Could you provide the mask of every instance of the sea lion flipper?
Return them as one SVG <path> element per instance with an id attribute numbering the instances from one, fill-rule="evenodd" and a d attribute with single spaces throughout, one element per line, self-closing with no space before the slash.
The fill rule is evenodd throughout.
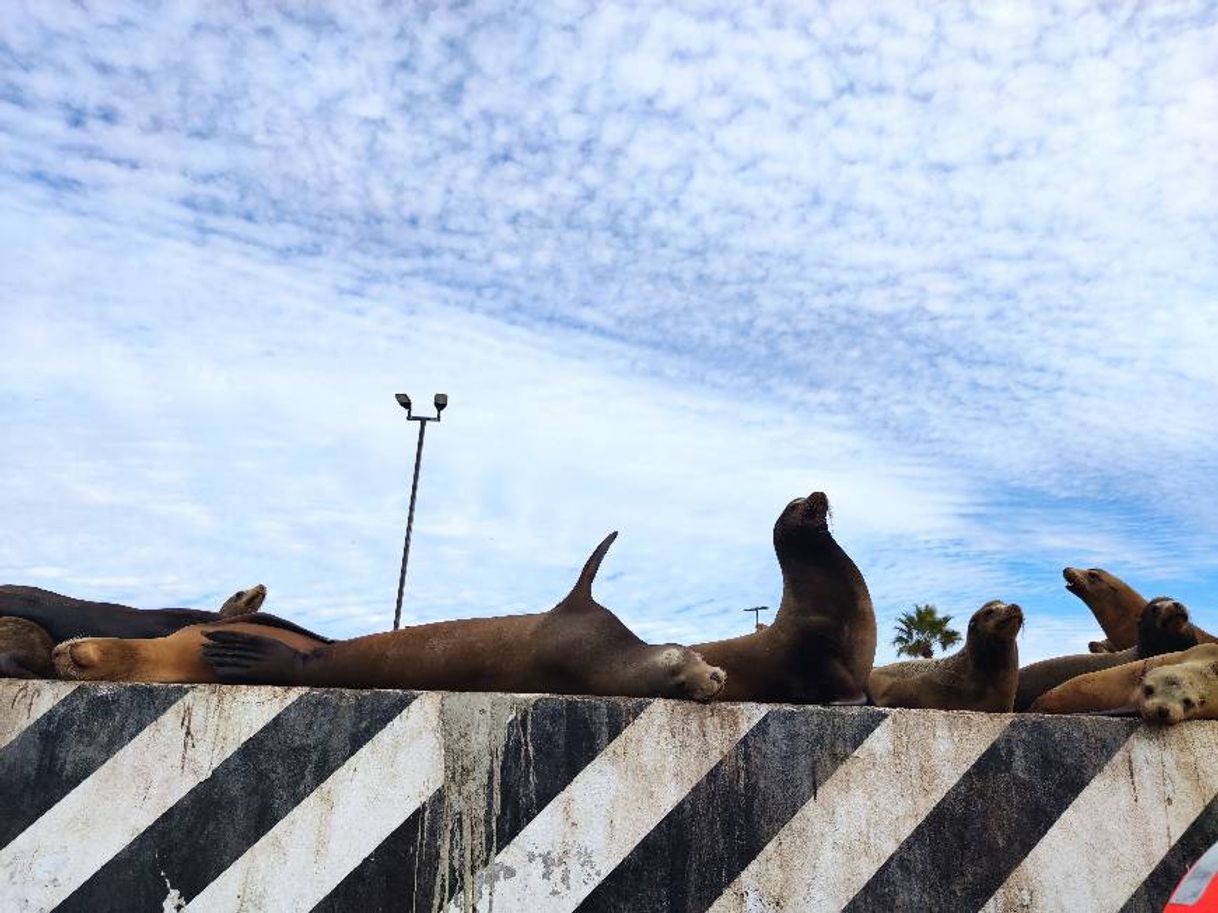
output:
<path id="1" fill-rule="evenodd" d="M 576 582 L 568 596 L 551 611 L 559 611 L 586 608 L 593 604 L 592 593 L 592 583 L 608 550 L 618 535 L 618 531 L 613 531 L 601 541 L 586 561 Z"/>
<path id="2" fill-rule="evenodd" d="M 298 677 L 298 671 L 307 655 L 273 638 L 233 631 L 211 630 L 204 634 L 207 641 L 202 650 L 202 658 L 213 670 L 220 681 L 231 683 L 292 684 Z"/>

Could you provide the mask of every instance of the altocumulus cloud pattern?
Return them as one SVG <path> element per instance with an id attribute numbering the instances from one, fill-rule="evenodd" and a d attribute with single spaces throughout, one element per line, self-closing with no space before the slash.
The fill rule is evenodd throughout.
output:
<path id="1" fill-rule="evenodd" d="M 460 6 L 24 3 L 0 17 L 0 327 L 0 414 L 5 430 L 0 489 L 14 534 L 0 542 L 0 578 L 143 604 L 213 604 L 234 587 L 266 581 L 274 609 L 343 635 L 384 627 L 390 616 L 411 442 L 389 393 L 449 391 L 454 405 L 428 443 L 407 619 L 541 609 L 558 600 L 587 551 L 611 527 L 623 531 L 597 595 L 649 638 L 711 637 L 746 629 L 738 608 L 776 600 L 779 585 L 767 537 L 788 498 L 821 487 L 834 499 L 837 535 L 867 573 L 883 624 L 912 601 L 932 601 L 962 618 L 993 596 L 1021 602 L 1031 615 L 1025 657 L 1084 645 L 1093 623 L 1057 576 L 1063 564 L 1104 564 L 1147 592 L 1172 591 L 1212 625 L 1218 503 L 1206 495 L 1218 466 L 1212 419 L 1218 412 L 1218 5 L 1182 4 L 790 4 L 745 11 L 732 4 Z"/>

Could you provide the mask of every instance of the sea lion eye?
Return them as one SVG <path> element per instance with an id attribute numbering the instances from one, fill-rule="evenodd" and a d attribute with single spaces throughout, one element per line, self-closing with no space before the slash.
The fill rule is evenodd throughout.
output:
<path id="1" fill-rule="evenodd" d="M 1183 707 L 1185 711 L 1191 711 L 1194 706 L 1194 702 L 1191 698 L 1185 697 L 1182 702 Z"/>
<path id="2" fill-rule="evenodd" d="M 1097 581 L 1101 579 L 1100 573 L 1096 569 L 1088 570 L 1087 575 L 1090 580 Z"/>
<path id="3" fill-rule="evenodd" d="M 1144 685 L 1142 691 L 1143 695 L 1148 698 L 1154 695 L 1154 687 L 1150 685 Z"/>

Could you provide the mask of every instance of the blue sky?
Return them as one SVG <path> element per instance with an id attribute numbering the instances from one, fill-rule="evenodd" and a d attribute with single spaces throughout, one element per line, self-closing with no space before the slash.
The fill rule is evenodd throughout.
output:
<path id="1" fill-rule="evenodd" d="M 1105 566 L 1151 595 L 1171 592 L 1218 628 L 1218 437 L 1218 4 L 819 4 L 495 5 L 44 3 L 10 4 L 0 22 L 0 496 L 0 579 L 145 605 L 215 605 L 237 587 L 266 582 L 269 608 L 340 636 L 385 628 L 392 614 L 414 438 L 391 394 L 448 392 L 452 406 L 428 437 L 405 611 L 407 621 L 546 609 L 562 596 L 590 548 L 611 528 L 623 532 L 603 570 L 597 595 L 648 639 L 705 639 L 747 631 L 744 607 L 778 600 L 769 528 L 789 498 L 823 488 L 834 502 L 836 534 L 867 575 L 887 641 L 895 613 L 924 600 L 963 618 L 991 597 L 1019 601 L 1029 612 L 1025 658 L 1084 648 L 1096 626 L 1059 578 L 1064 564 Z"/>

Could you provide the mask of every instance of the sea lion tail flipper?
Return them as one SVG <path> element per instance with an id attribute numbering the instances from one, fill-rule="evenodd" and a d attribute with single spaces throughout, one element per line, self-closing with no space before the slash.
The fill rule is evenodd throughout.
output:
<path id="1" fill-rule="evenodd" d="M 290 684 L 299 682 L 299 672 L 307 655 L 274 638 L 234 631 L 212 630 L 204 634 L 208 642 L 203 646 L 202 657 L 222 682 L 261 684 Z"/>
<path id="2" fill-rule="evenodd" d="M 262 584 L 258 584 L 253 587 L 238 591 L 228 598 L 219 610 L 220 618 L 229 618 L 252 614 L 258 612 L 265 599 L 268 589 Z"/>
<path id="3" fill-rule="evenodd" d="M 587 560 L 573 588 L 566 598 L 555 608 L 574 607 L 583 607 L 592 602 L 592 583 L 608 550 L 619 534 L 614 530 L 598 545 Z"/>

